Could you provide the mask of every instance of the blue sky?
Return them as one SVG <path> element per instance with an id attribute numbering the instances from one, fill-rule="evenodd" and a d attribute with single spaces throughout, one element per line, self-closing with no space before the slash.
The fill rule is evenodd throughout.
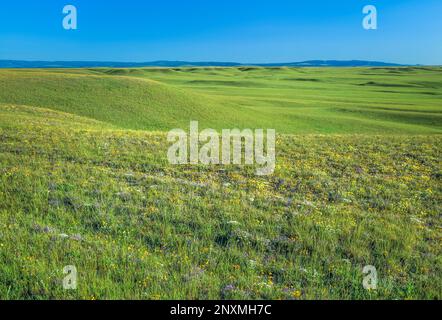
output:
<path id="1" fill-rule="evenodd" d="M 0 59 L 35 60 L 151 61 L 156 60 L 221 61 L 249 62 L 254 63 L 298 61 L 316 59 L 331 59 L 346 60 L 351 59 L 372 60 L 416 64 L 442 64 L 442 0 L 309 0 L 304 1 L 290 0 L 155 0 L 32 0 L 1 0 L 0 5 Z M 62 28 L 62 8 L 68 4 L 76 5 L 78 12 L 78 30 L 67 31 Z M 378 30 L 363 30 L 362 25 L 362 8 L 370 3 L 378 8 Z"/>

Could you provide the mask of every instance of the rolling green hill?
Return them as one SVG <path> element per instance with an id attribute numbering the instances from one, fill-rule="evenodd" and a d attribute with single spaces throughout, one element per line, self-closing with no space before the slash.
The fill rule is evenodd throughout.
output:
<path id="1" fill-rule="evenodd" d="M 234 68 L 117 69 L 39 70 L 0 70 L 0 103 L 35 106 L 62 111 L 98 120 L 125 129 L 167 131 L 177 127 L 186 128 L 190 120 L 199 120 L 202 126 L 216 129 L 237 127 L 242 128 L 274 128 L 281 133 L 367 133 L 376 134 L 401 133 L 405 134 L 428 133 L 442 133 L 442 68 L 359 68 L 327 69 L 321 68 L 271 68 L 241 67 Z"/>
<path id="2" fill-rule="evenodd" d="M 441 233 L 442 173 L 441 158 L 442 68 L 386 68 L 310 69 L 241 67 L 237 68 L 104 69 L 42 70 L 0 70 L 0 299 L 440 299 L 442 291 Z M 167 131 L 176 127 L 187 128 L 191 119 L 200 121 L 200 127 L 227 128 L 277 128 L 276 169 L 272 176 L 256 176 L 254 168 L 247 166 L 174 166 L 167 161 Z M 379 278 L 377 290 L 364 290 L 362 267 L 375 265 Z M 74 264 L 78 271 L 77 290 L 63 290 L 63 267 Z"/>

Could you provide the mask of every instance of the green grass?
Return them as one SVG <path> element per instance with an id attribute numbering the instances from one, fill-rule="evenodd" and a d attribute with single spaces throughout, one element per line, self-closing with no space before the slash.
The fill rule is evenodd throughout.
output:
<path id="1" fill-rule="evenodd" d="M 0 102 L 18 105 L 26 105 L 54 109 L 102 121 L 123 129 L 168 131 L 172 128 L 186 128 L 191 120 L 198 120 L 202 127 L 218 129 L 227 128 L 275 128 L 279 133 L 294 134 L 317 133 L 424 134 L 441 133 L 442 68 L 409 68 L 389 69 L 369 68 L 313 69 L 279 68 L 186 68 L 182 69 L 92 69 L 70 70 L 0 70 Z"/>
<path id="2" fill-rule="evenodd" d="M 1 70 L 0 79 L 0 298 L 9 299 L 315 299 L 440 299 L 442 295 L 441 226 L 441 156 L 442 68 L 348 68 L 342 69 L 178 68 L 165 69 Z M 200 120 L 200 128 L 277 128 L 277 168 L 272 176 L 256 177 L 251 166 L 173 166 L 168 163 L 166 131 L 176 127 L 186 128 L 191 120 Z M 68 292 L 61 287 L 65 265 L 75 265 L 79 271 L 78 290 Z M 378 290 L 366 291 L 362 285 L 364 265 L 375 265 L 379 274 Z"/>

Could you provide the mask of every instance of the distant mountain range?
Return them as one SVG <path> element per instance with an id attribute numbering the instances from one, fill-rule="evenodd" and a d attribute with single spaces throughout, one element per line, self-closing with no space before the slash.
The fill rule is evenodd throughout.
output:
<path id="1" fill-rule="evenodd" d="M 122 68 L 137 67 L 183 67 L 187 66 L 192 67 L 232 67 L 249 66 L 272 67 L 353 67 L 374 67 L 397 66 L 406 66 L 399 64 L 374 61 L 350 60 L 346 61 L 332 60 L 313 60 L 300 62 L 280 63 L 269 63 L 263 64 L 245 63 L 223 62 L 201 62 L 171 61 L 135 62 L 114 62 L 92 61 L 32 61 L 10 60 L 0 60 L 0 68 L 81 68 L 104 67 Z"/>

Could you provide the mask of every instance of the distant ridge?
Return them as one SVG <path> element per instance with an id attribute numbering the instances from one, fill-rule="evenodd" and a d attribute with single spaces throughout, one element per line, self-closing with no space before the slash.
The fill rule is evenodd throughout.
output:
<path id="1" fill-rule="evenodd" d="M 345 61 L 333 60 L 312 60 L 300 62 L 280 63 L 270 63 L 262 64 L 246 63 L 224 62 L 199 62 L 177 61 L 164 61 L 142 62 L 113 62 L 91 61 L 35 61 L 13 60 L 0 60 L 0 68 L 82 68 L 105 67 L 119 68 L 142 67 L 229 67 L 251 66 L 266 67 L 375 67 L 398 66 L 407 66 L 399 64 L 374 61 L 352 60 Z"/>

